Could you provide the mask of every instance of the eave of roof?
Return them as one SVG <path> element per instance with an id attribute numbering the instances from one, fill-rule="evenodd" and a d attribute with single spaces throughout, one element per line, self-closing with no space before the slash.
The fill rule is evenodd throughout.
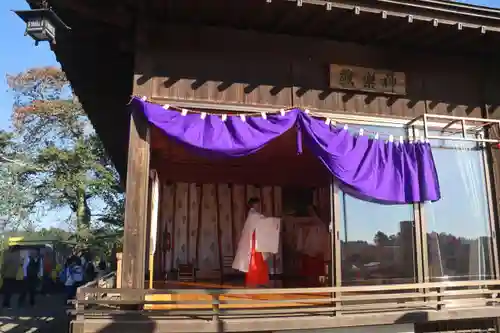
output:
<path id="1" fill-rule="evenodd" d="M 461 15 L 470 15 L 475 14 L 480 16 L 494 18 L 492 17 L 500 18 L 500 8 L 496 8 L 471 4 L 463 3 L 457 1 L 429 0 L 408 0 L 404 1 L 400 0 L 377 0 L 377 2 L 382 3 L 396 3 L 405 6 L 411 7 L 426 8 L 428 9 Z"/>
<path id="2" fill-rule="evenodd" d="M 284 0 L 290 2 L 295 3 L 299 6 L 306 4 L 310 4 L 322 6 L 328 9 L 335 8 L 347 10 L 351 10 L 359 14 L 363 12 L 403 18 L 410 16 L 415 20 L 430 21 L 438 20 L 438 22 L 451 25 L 462 24 L 463 27 L 478 28 L 484 27 L 485 31 L 495 31 L 500 32 L 500 9 L 491 8 L 482 6 L 464 4 L 450 1 L 426 0 L 361 0 L 357 1 L 343 0 L 337 0 L 333 1 L 325 0 Z M 271 0 L 266 0 L 269 2 L 274 2 Z"/>
<path id="3" fill-rule="evenodd" d="M 427 6 L 440 8 L 441 7 L 447 8 L 458 11 L 460 15 L 461 14 L 466 11 L 476 11 L 480 14 L 485 15 L 495 15 L 500 18 L 500 8 L 491 7 L 464 3 L 458 1 L 444 0 L 418 0 L 414 1 L 388 0 L 377 0 L 380 2 L 395 2 L 402 3 L 408 5 L 415 2 L 417 6 Z"/>
<path id="4" fill-rule="evenodd" d="M 53 49 L 95 127 L 122 176 L 125 180 L 128 137 L 128 116 L 124 108 L 132 89 L 133 63 L 133 48 L 121 50 L 122 42 L 133 45 L 133 17 L 139 6 L 146 7 L 153 19 L 165 12 L 153 9 L 169 5 L 169 15 L 182 17 L 173 9 L 182 7 L 185 15 L 217 15 L 216 10 L 206 11 L 193 9 L 193 5 L 201 3 L 206 7 L 216 3 L 229 6 L 230 0 L 197 1 L 193 0 L 132 0 L 91 2 L 68 0 L 49 0 L 55 11 L 74 31 L 61 39 Z M 429 46 L 429 39 L 424 38 L 425 34 L 433 34 L 432 43 L 437 44 L 453 39 L 452 44 L 462 52 L 466 49 L 463 44 L 475 44 L 470 49 L 476 52 L 483 43 L 487 52 L 500 38 L 500 9 L 440 0 L 337 0 L 333 1 L 317 0 L 258 0 L 245 2 L 277 8 L 281 16 L 276 18 L 286 21 L 285 16 L 298 17 L 305 22 L 317 19 L 323 23 L 308 31 L 306 35 L 314 35 L 320 30 L 323 38 L 354 38 L 353 33 L 345 34 L 345 30 L 354 31 L 366 22 L 381 23 L 377 31 L 372 31 L 370 26 L 365 27 L 364 35 L 359 33 L 359 39 L 351 41 L 362 44 L 371 38 L 371 43 L 391 42 L 398 43 L 404 39 L 415 39 L 414 43 Z M 328 24 L 332 19 L 328 10 L 339 9 L 341 17 L 349 25 L 335 28 Z M 299 25 L 292 19 L 288 22 L 275 22 L 282 27 L 269 32 L 293 34 L 298 31 L 285 31 L 290 27 Z M 234 19 L 223 11 L 224 21 L 217 22 L 218 26 L 239 29 L 234 24 Z M 386 26 L 392 29 L 386 35 L 373 39 L 373 35 L 383 31 Z M 33 8 L 39 7 L 40 0 L 27 0 Z M 321 30 L 324 28 L 338 30 L 339 34 Z M 410 19 L 416 22 L 407 26 Z M 421 28 L 430 30 L 422 33 Z M 443 32 L 438 37 L 436 31 Z M 184 18 L 178 18 L 177 24 Z M 249 26 L 242 29 L 254 29 Z M 264 24 L 264 31 L 269 28 Z M 239 5 L 246 1 L 240 0 Z"/>

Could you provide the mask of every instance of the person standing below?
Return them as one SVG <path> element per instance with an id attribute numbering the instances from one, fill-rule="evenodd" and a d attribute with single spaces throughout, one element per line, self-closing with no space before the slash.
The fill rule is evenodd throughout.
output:
<path id="1" fill-rule="evenodd" d="M 18 269 L 20 265 L 20 255 L 16 247 L 10 247 L 4 252 L 3 263 L 1 270 L 1 272 L 3 279 L 3 283 L 2 287 L 3 291 L 3 308 L 11 308 L 11 299 L 12 293 L 16 291 L 17 287 L 17 275 Z"/>
<path id="2" fill-rule="evenodd" d="M 246 273 L 246 286 L 251 287 L 259 287 L 267 286 L 269 279 L 268 266 L 265 260 L 269 253 L 277 253 L 279 247 L 280 219 L 276 218 L 267 218 L 259 212 L 260 199 L 256 198 L 252 198 L 248 201 L 249 211 L 241 235 L 238 245 L 232 268 Z"/>
<path id="3" fill-rule="evenodd" d="M 84 282 L 87 283 L 94 280 L 96 277 L 96 272 L 95 267 L 92 261 L 92 258 L 89 252 L 86 252 L 83 256 L 82 264 L 84 275 Z"/>
<path id="4" fill-rule="evenodd" d="M 103 260 L 101 260 L 97 266 L 96 279 L 99 279 L 103 277 L 108 273 L 107 269 L 107 265 L 105 261 Z"/>
<path id="5" fill-rule="evenodd" d="M 52 290 L 52 279 L 51 275 L 52 271 L 52 263 L 51 254 L 50 252 L 46 252 L 43 257 L 43 274 L 41 284 L 42 282 L 41 294 L 45 295 L 51 292 Z"/>
<path id="6" fill-rule="evenodd" d="M 40 255 L 40 251 L 36 250 L 31 252 L 25 260 L 23 267 L 23 271 L 24 277 L 22 289 L 19 298 L 19 306 L 24 306 L 27 295 L 29 299 L 30 306 L 35 306 L 35 298 L 38 286 L 40 280 L 43 276 L 43 261 Z"/>
<path id="7" fill-rule="evenodd" d="M 102 260 L 98 263 L 96 274 L 96 279 L 98 283 L 98 287 L 101 288 L 106 288 L 107 286 L 107 281 L 103 279 L 102 278 L 108 273 L 106 261 Z"/>
<path id="8" fill-rule="evenodd" d="M 84 275 L 83 268 L 81 264 L 81 259 L 75 256 L 69 259 L 68 263 L 63 275 L 64 282 L 66 294 L 66 301 L 73 299 L 76 295 L 77 290 L 82 284 L 84 279 Z"/>
<path id="9" fill-rule="evenodd" d="M 301 260 L 301 266 L 302 276 L 304 277 L 308 287 L 315 287 L 319 286 L 319 277 L 325 275 L 325 262 L 328 258 L 329 252 L 329 240 L 330 234 L 326 223 L 325 223 L 319 218 L 316 207 L 311 204 L 308 208 L 308 212 L 309 218 L 305 219 L 300 226 L 299 231 L 297 249 L 302 255 Z"/>

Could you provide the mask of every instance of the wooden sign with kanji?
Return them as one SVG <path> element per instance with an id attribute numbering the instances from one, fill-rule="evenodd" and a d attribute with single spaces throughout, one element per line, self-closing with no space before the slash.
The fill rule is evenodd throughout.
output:
<path id="1" fill-rule="evenodd" d="M 334 64 L 330 64 L 330 88 L 377 92 L 387 94 L 406 95 L 406 90 L 405 73 L 385 70 Z"/>

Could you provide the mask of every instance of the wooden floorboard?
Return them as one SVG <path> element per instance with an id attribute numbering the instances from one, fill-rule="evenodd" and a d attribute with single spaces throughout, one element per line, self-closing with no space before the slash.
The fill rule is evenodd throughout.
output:
<path id="1" fill-rule="evenodd" d="M 246 294 L 239 294 L 233 293 L 220 296 L 220 302 L 235 302 L 232 304 L 220 304 L 220 309 L 268 308 L 274 308 L 301 307 L 315 305 L 328 305 L 327 299 L 331 296 L 329 294 L 307 293 L 279 294 L 254 294 L 250 295 Z M 209 309 L 213 307 L 212 303 L 212 299 L 211 295 L 192 292 L 188 294 L 175 294 L 171 293 L 147 295 L 145 301 L 172 301 L 172 304 L 146 304 L 144 309 L 151 310 L 169 310 L 200 309 Z M 240 284 L 223 284 L 206 281 L 200 282 L 189 282 L 170 281 L 166 282 L 158 282 L 154 284 L 156 289 L 233 289 L 244 289 L 245 287 Z M 308 302 L 307 299 L 316 300 L 325 298 L 325 302 Z M 280 301 L 266 303 L 261 301 Z M 188 304 L 182 304 L 182 302 L 191 302 Z M 248 300 L 248 303 L 243 301 Z"/>

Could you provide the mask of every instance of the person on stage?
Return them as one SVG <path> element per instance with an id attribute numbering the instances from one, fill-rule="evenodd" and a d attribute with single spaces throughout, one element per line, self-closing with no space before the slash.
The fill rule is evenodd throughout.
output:
<path id="1" fill-rule="evenodd" d="M 260 200 L 257 198 L 252 198 L 248 201 L 249 211 L 241 234 L 232 268 L 246 273 L 246 280 L 245 282 L 247 287 L 264 287 L 268 285 L 269 279 L 268 266 L 266 260 L 270 253 L 277 253 L 279 247 L 280 219 L 270 217 L 266 217 L 259 212 Z"/>
<path id="2" fill-rule="evenodd" d="M 319 218 L 316 208 L 311 204 L 308 208 L 309 218 L 302 223 L 301 223 L 298 236 L 299 238 L 297 249 L 301 254 L 301 275 L 305 277 L 307 282 L 308 286 L 317 286 L 319 283 L 319 277 L 325 275 L 325 260 L 327 260 L 329 252 L 329 233 L 327 225 Z"/>

